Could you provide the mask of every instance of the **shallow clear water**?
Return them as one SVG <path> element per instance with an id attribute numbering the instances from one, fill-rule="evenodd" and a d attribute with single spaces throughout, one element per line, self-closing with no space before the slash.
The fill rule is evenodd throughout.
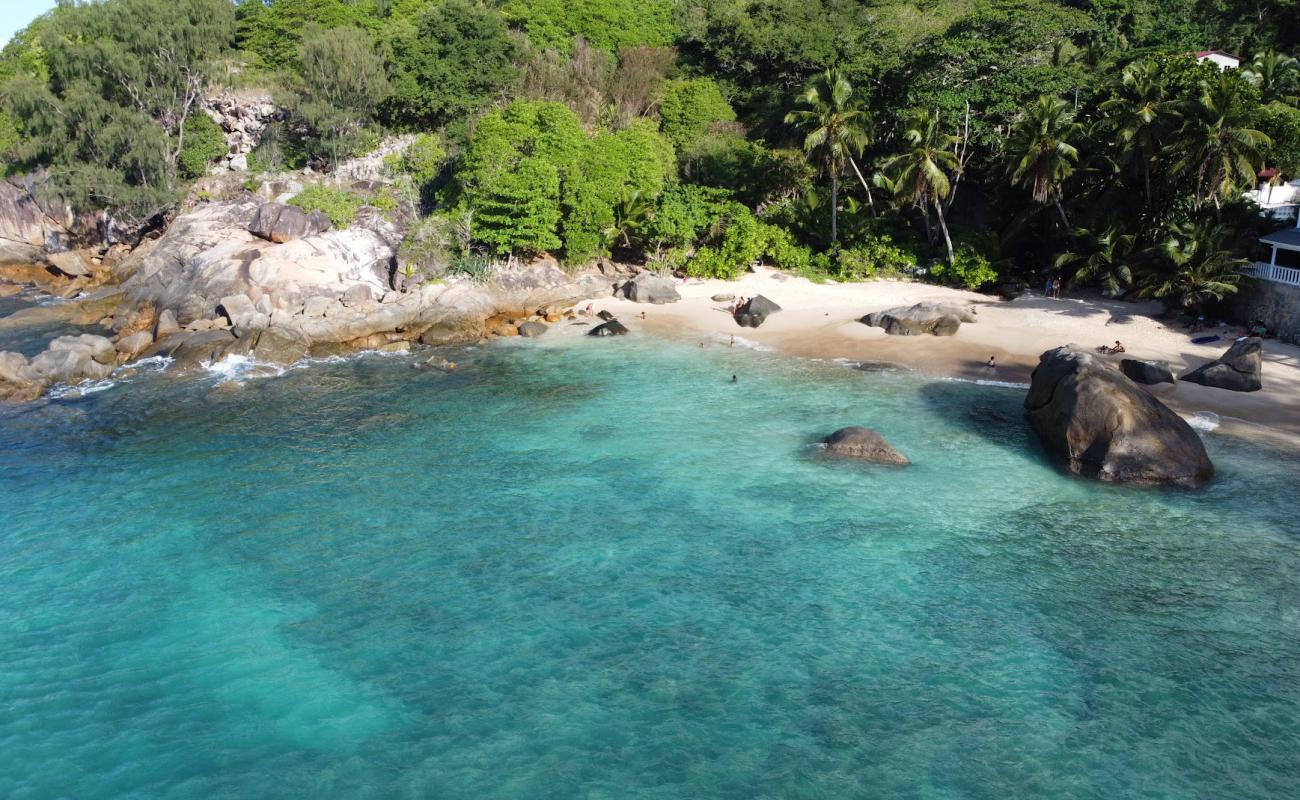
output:
<path id="1" fill-rule="evenodd" d="M 229 389 L 215 379 L 150 376 L 99 393 L 0 412 L 0 798 L 328 798 L 1292 798 L 1300 785 L 1300 531 L 1294 507 L 1300 460 L 1208 434 L 1220 477 L 1203 493 L 1130 490 L 1065 478 L 1046 463 L 1019 416 L 1022 392 L 798 361 L 729 348 L 707 349 L 628 340 L 523 343 L 463 352 L 455 374 L 412 370 L 413 359 L 372 357 L 296 370 Z M 809 442 L 845 423 L 875 426 L 915 461 L 905 470 L 823 461 Z"/>
<path id="2" fill-rule="evenodd" d="M 38 323 L 29 323 L 8 328 L 0 328 L 0 351 L 14 351 L 30 357 L 44 350 L 50 340 L 58 336 L 86 333 L 105 334 L 104 329 L 93 326 L 78 326 L 62 320 L 51 320 Z M 37 301 L 37 293 L 29 290 L 17 295 L 0 298 L 0 320 L 17 311 L 40 305 L 50 305 L 64 303 L 60 299 L 42 295 Z"/>

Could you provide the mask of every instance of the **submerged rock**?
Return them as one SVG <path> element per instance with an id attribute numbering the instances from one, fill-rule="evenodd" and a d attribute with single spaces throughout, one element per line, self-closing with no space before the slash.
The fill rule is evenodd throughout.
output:
<path id="1" fill-rule="evenodd" d="M 780 306 L 773 301 L 761 295 L 757 295 L 749 300 L 735 312 L 735 320 L 740 326 L 745 327 L 757 328 L 764 323 L 768 316 L 782 310 Z"/>
<path id="2" fill-rule="evenodd" d="M 662 304 L 676 302 L 681 299 L 679 294 L 669 278 L 650 272 L 642 272 L 624 284 L 621 290 L 627 299 L 639 303 Z"/>
<path id="3" fill-rule="evenodd" d="M 955 334 L 963 322 L 976 322 L 976 313 L 973 306 L 944 302 L 922 302 L 913 305 L 896 307 L 867 314 L 859 321 L 869 326 L 883 328 L 888 335 L 921 335 L 950 336 Z"/>
<path id="4" fill-rule="evenodd" d="M 860 459 L 880 464 L 899 465 L 906 465 L 910 463 L 906 456 L 893 447 L 876 431 L 861 426 L 849 426 L 836 431 L 823 440 L 828 454 L 838 456 Z"/>
<path id="5" fill-rule="evenodd" d="M 1215 361 L 1200 367 L 1182 376 L 1180 380 L 1232 391 L 1247 392 L 1259 391 L 1262 387 L 1262 340 L 1257 337 L 1243 337 L 1236 340 L 1224 354 Z"/>
<path id="6" fill-rule="evenodd" d="M 1111 482 L 1145 485 L 1169 485 L 1193 488 L 1201 487 L 1213 476 L 1213 466 L 1198 435 L 1186 421 L 1104 361 L 1069 345 L 1045 352 L 1032 376 L 1031 385 L 1024 404 L 1029 422 L 1051 454 L 1071 473 Z"/>
<path id="7" fill-rule="evenodd" d="M 591 329 L 587 335 L 592 336 L 615 336 L 626 335 L 629 331 L 625 326 L 616 319 L 612 319 Z"/>
<path id="8" fill-rule="evenodd" d="M 1123 359 L 1120 363 L 1120 368 L 1123 374 L 1139 384 L 1151 385 L 1159 383 L 1174 383 L 1174 377 L 1171 369 L 1167 363 L 1161 362 L 1146 361 L 1135 359 Z"/>

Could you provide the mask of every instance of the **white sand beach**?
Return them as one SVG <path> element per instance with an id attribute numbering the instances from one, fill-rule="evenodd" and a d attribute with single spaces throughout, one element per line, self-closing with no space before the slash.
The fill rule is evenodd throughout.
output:
<path id="1" fill-rule="evenodd" d="M 1222 326 L 1195 335 L 1221 335 L 1220 341 L 1204 345 L 1191 344 L 1192 335 L 1155 318 L 1160 304 L 1111 301 L 1095 296 L 1049 299 L 1036 292 L 1008 302 L 992 296 L 914 282 L 884 280 L 850 284 L 820 283 L 763 269 L 735 281 L 693 280 L 678 286 L 682 301 L 667 305 L 643 305 L 616 298 L 593 300 L 596 309 L 610 309 L 633 331 L 677 338 L 697 338 L 708 346 L 730 346 L 733 334 L 738 346 L 756 346 L 800 357 L 894 363 L 932 375 L 1027 384 L 1042 352 L 1070 342 L 1091 349 L 1120 339 L 1127 350 L 1126 357 L 1170 362 L 1176 375 L 1219 357 L 1241 330 Z M 1224 432 L 1266 436 L 1278 431 L 1293 445 L 1300 440 L 1300 348 L 1269 339 L 1265 344 L 1264 389 L 1253 393 L 1238 393 L 1185 382 L 1148 388 L 1185 417 L 1206 411 L 1220 416 Z M 979 322 L 963 325 L 954 337 L 891 336 L 858 320 L 871 311 L 926 301 L 969 301 L 978 307 Z M 710 300 L 713 295 L 731 293 L 747 297 L 762 294 L 783 307 L 756 330 L 737 326 L 726 304 Z M 998 361 L 995 370 L 985 366 L 990 355 Z"/>

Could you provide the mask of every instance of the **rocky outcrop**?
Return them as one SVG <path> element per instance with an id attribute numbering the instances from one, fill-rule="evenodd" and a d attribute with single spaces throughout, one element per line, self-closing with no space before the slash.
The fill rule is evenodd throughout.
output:
<path id="1" fill-rule="evenodd" d="M 641 272 L 622 286 L 621 291 L 627 299 L 638 303 L 661 304 L 676 302 L 681 299 L 670 278 L 651 272 Z"/>
<path id="2" fill-rule="evenodd" d="M 1145 361 L 1136 359 L 1123 359 L 1120 363 L 1120 368 L 1124 375 L 1139 384 L 1150 385 L 1161 383 L 1174 383 L 1174 377 L 1170 366 L 1164 362 Z"/>
<path id="3" fill-rule="evenodd" d="M 617 336 L 626 335 L 629 331 L 625 326 L 616 319 L 612 319 L 591 329 L 587 335 L 600 337 L 607 336 Z"/>
<path id="4" fill-rule="evenodd" d="M 757 328 L 764 323 L 768 316 L 782 310 L 780 306 L 771 300 L 761 295 L 758 295 L 750 299 L 735 312 L 735 319 L 738 324 L 743 327 Z"/>
<path id="5" fill-rule="evenodd" d="M 69 236 L 68 226 L 72 224 L 71 219 L 56 220 L 41 207 L 26 188 L 10 181 L 0 180 L 0 263 L 32 263 L 42 261 L 45 253 L 64 249 Z"/>
<path id="6" fill-rule="evenodd" d="M 518 326 L 518 335 L 528 338 L 532 338 L 543 335 L 549 330 L 549 326 L 542 322 L 531 320 L 523 323 Z"/>
<path id="7" fill-rule="evenodd" d="M 227 152 L 218 163 L 216 170 L 243 171 L 248 168 L 247 157 L 260 141 L 265 130 L 279 115 L 268 93 L 226 92 L 204 100 L 203 112 L 222 129 Z"/>
<path id="8" fill-rule="evenodd" d="M 274 308 L 285 309 L 322 293 L 333 299 L 355 284 L 366 284 L 375 292 L 384 292 L 400 231 L 382 220 L 372 219 L 369 226 L 327 231 L 282 243 L 270 242 L 247 231 L 260 206 L 250 200 L 205 205 L 175 219 L 164 236 L 147 250 L 133 254 L 115 271 L 128 295 L 137 300 L 153 302 L 161 309 L 172 309 L 182 326 L 194 319 L 211 316 L 222 298 L 243 293 L 255 301 L 268 295 Z"/>
<path id="9" fill-rule="evenodd" d="M 826 454 L 842 457 L 859 459 L 881 464 L 896 465 L 906 465 L 910 463 L 906 456 L 893 447 L 876 431 L 864 427 L 850 426 L 836 431 L 823 440 Z"/>
<path id="10" fill-rule="evenodd" d="M 20 354 L 9 352 L 0 353 L 0 398 L 26 400 L 38 396 L 49 386 L 55 384 L 75 384 L 88 380 L 99 380 L 109 376 L 117 363 L 117 351 L 110 339 L 90 334 L 62 336 L 51 341 L 45 350 L 29 360 Z"/>
<path id="11" fill-rule="evenodd" d="M 256 211 L 248 227 L 249 232 L 263 239 L 277 243 L 283 243 L 312 236 L 329 230 L 332 226 L 331 220 L 323 212 L 316 210 L 308 213 L 295 206 L 272 202 L 261 205 Z"/>
<path id="12" fill-rule="evenodd" d="M 1029 422 L 1051 454 L 1071 473 L 1111 482 L 1145 485 L 1169 485 L 1193 488 L 1203 486 L 1213 476 L 1213 466 L 1198 435 L 1183 419 L 1100 358 L 1069 345 L 1043 353 L 1032 377 L 1031 386 L 1024 404 Z"/>
<path id="13" fill-rule="evenodd" d="M 1224 354 L 1215 361 L 1200 367 L 1180 377 L 1180 380 L 1232 391 L 1245 392 L 1259 391 L 1262 387 L 1262 340 L 1257 337 L 1243 337 L 1236 340 Z"/>
<path id="14" fill-rule="evenodd" d="M 888 335 L 921 335 L 950 336 L 955 334 L 963 322 L 973 323 L 977 320 L 974 306 L 943 302 L 922 302 L 911 306 L 902 306 L 866 314 L 860 321 L 869 326 L 883 328 Z"/>

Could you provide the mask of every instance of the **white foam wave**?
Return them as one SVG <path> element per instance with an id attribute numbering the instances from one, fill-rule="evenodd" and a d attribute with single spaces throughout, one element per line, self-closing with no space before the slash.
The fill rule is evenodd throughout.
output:
<path id="1" fill-rule="evenodd" d="M 242 384 L 246 380 L 258 378 L 277 377 L 285 373 L 285 368 L 278 366 L 259 362 L 249 356 L 241 354 L 228 354 L 219 360 L 204 365 L 209 372 L 223 380 L 227 380 Z"/>
<path id="2" fill-rule="evenodd" d="M 54 399 L 75 398 L 82 397 L 104 391 L 117 385 L 119 381 L 108 378 L 100 380 L 85 382 L 73 385 L 61 384 L 52 387 L 47 393 L 47 397 Z"/>
<path id="3" fill-rule="evenodd" d="M 1187 418 L 1188 424 L 1194 429 L 1204 432 L 1211 432 L 1220 427 L 1220 417 L 1216 413 L 1205 411 L 1199 411 L 1194 413 Z"/>
<path id="4" fill-rule="evenodd" d="M 759 343 L 741 336 L 733 336 L 728 334 L 714 333 L 711 338 L 715 341 L 723 344 L 732 345 L 734 340 L 734 346 L 741 347 L 759 352 L 773 352 L 774 348 Z"/>
<path id="5" fill-rule="evenodd" d="M 1022 390 L 1028 390 L 1031 384 L 1011 381 L 1002 381 L 990 379 L 973 379 L 949 376 L 942 379 L 948 381 L 955 382 L 968 383 L 976 385 Z"/>

